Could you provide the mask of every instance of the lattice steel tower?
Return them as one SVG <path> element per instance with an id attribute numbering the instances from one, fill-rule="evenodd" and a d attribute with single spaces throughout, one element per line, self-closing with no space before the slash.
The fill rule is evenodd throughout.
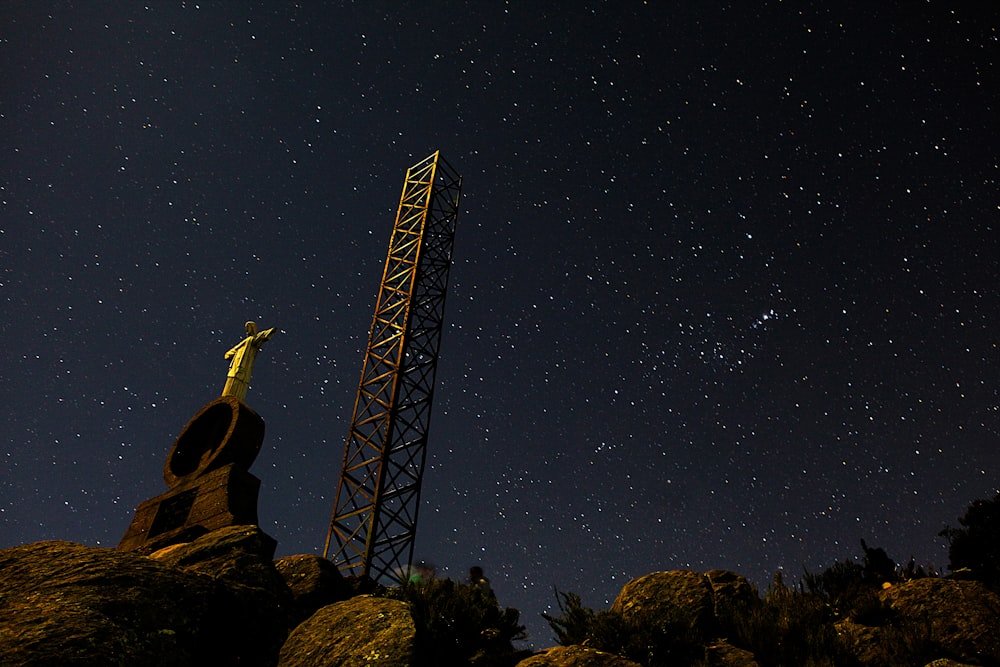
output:
<path id="1" fill-rule="evenodd" d="M 408 169 L 391 238 L 369 338 L 324 553 L 346 574 L 356 574 L 403 583 L 408 578 L 416 531 L 421 486 L 450 265 L 461 191 L 461 178 L 437 152 Z"/>

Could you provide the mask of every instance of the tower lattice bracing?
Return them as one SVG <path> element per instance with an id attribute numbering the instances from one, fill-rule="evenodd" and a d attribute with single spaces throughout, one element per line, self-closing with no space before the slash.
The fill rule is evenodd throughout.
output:
<path id="1" fill-rule="evenodd" d="M 461 178 L 437 152 L 407 170 L 373 318 L 324 554 L 345 573 L 401 582 L 407 579 L 413 552 L 442 325 L 461 190 Z"/>

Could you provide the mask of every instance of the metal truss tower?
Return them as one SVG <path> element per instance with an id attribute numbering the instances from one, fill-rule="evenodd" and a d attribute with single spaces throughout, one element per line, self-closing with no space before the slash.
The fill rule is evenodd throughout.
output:
<path id="1" fill-rule="evenodd" d="M 404 583 L 408 578 L 413 552 L 442 324 L 461 190 L 461 178 L 437 152 L 408 169 L 391 238 L 369 338 L 324 553 L 345 573 Z"/>

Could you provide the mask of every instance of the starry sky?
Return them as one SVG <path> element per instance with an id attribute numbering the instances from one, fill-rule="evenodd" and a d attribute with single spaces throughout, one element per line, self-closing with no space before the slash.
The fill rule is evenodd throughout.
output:
<path id="1" fill-rule="evenodd" d="M 536 645 L 554 643 L 540 613 L 554 608 L 553 585 L 603 609 L 628 579 L 662 569 L 732 569 L 765 588 L 779 568 L 793 577 L 860 553 L 860 538 L 898 560 L 947 566 L 947 545 L 936 533 L 1000 487 L 1000 335 L 998 141 L 1000 9 L 955 2 L 444 2 L 44 2 L 4 1 L 0 14 L 0 548 L 50 538 L 114 547 L 139 503 L 163 492 L 162 463 L 184 423 L 221 391 L 228 365 L 222 354 L 242 338 L 246 319 L 281 330 L 259 354 L 247 402 L 267 421 L 267 439 L 252 472 L 261 479 L 260 521 L 282 555 L 322 552 L 382 266 L 406 168 L 439 149 L 464 180 L 415 554 L 456 579 L 481 562 L 502 603 L 519 608 Z"/>

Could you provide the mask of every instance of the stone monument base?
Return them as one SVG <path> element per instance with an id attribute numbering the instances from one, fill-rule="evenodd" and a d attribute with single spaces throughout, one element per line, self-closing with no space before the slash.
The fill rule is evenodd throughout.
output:
<path id="1" fill-rule="evenodd" d="M 260 482 L 255 476 L 232 463 L 183 482 L 161 495 L 141 503 L 137 508 L 133 520 L 118 546 L 118 549 L 149 553 L 173 544 L 191 541 L 210 531 L 233 525 L 254 525 L 258 524 L 257 505 Z"/>

